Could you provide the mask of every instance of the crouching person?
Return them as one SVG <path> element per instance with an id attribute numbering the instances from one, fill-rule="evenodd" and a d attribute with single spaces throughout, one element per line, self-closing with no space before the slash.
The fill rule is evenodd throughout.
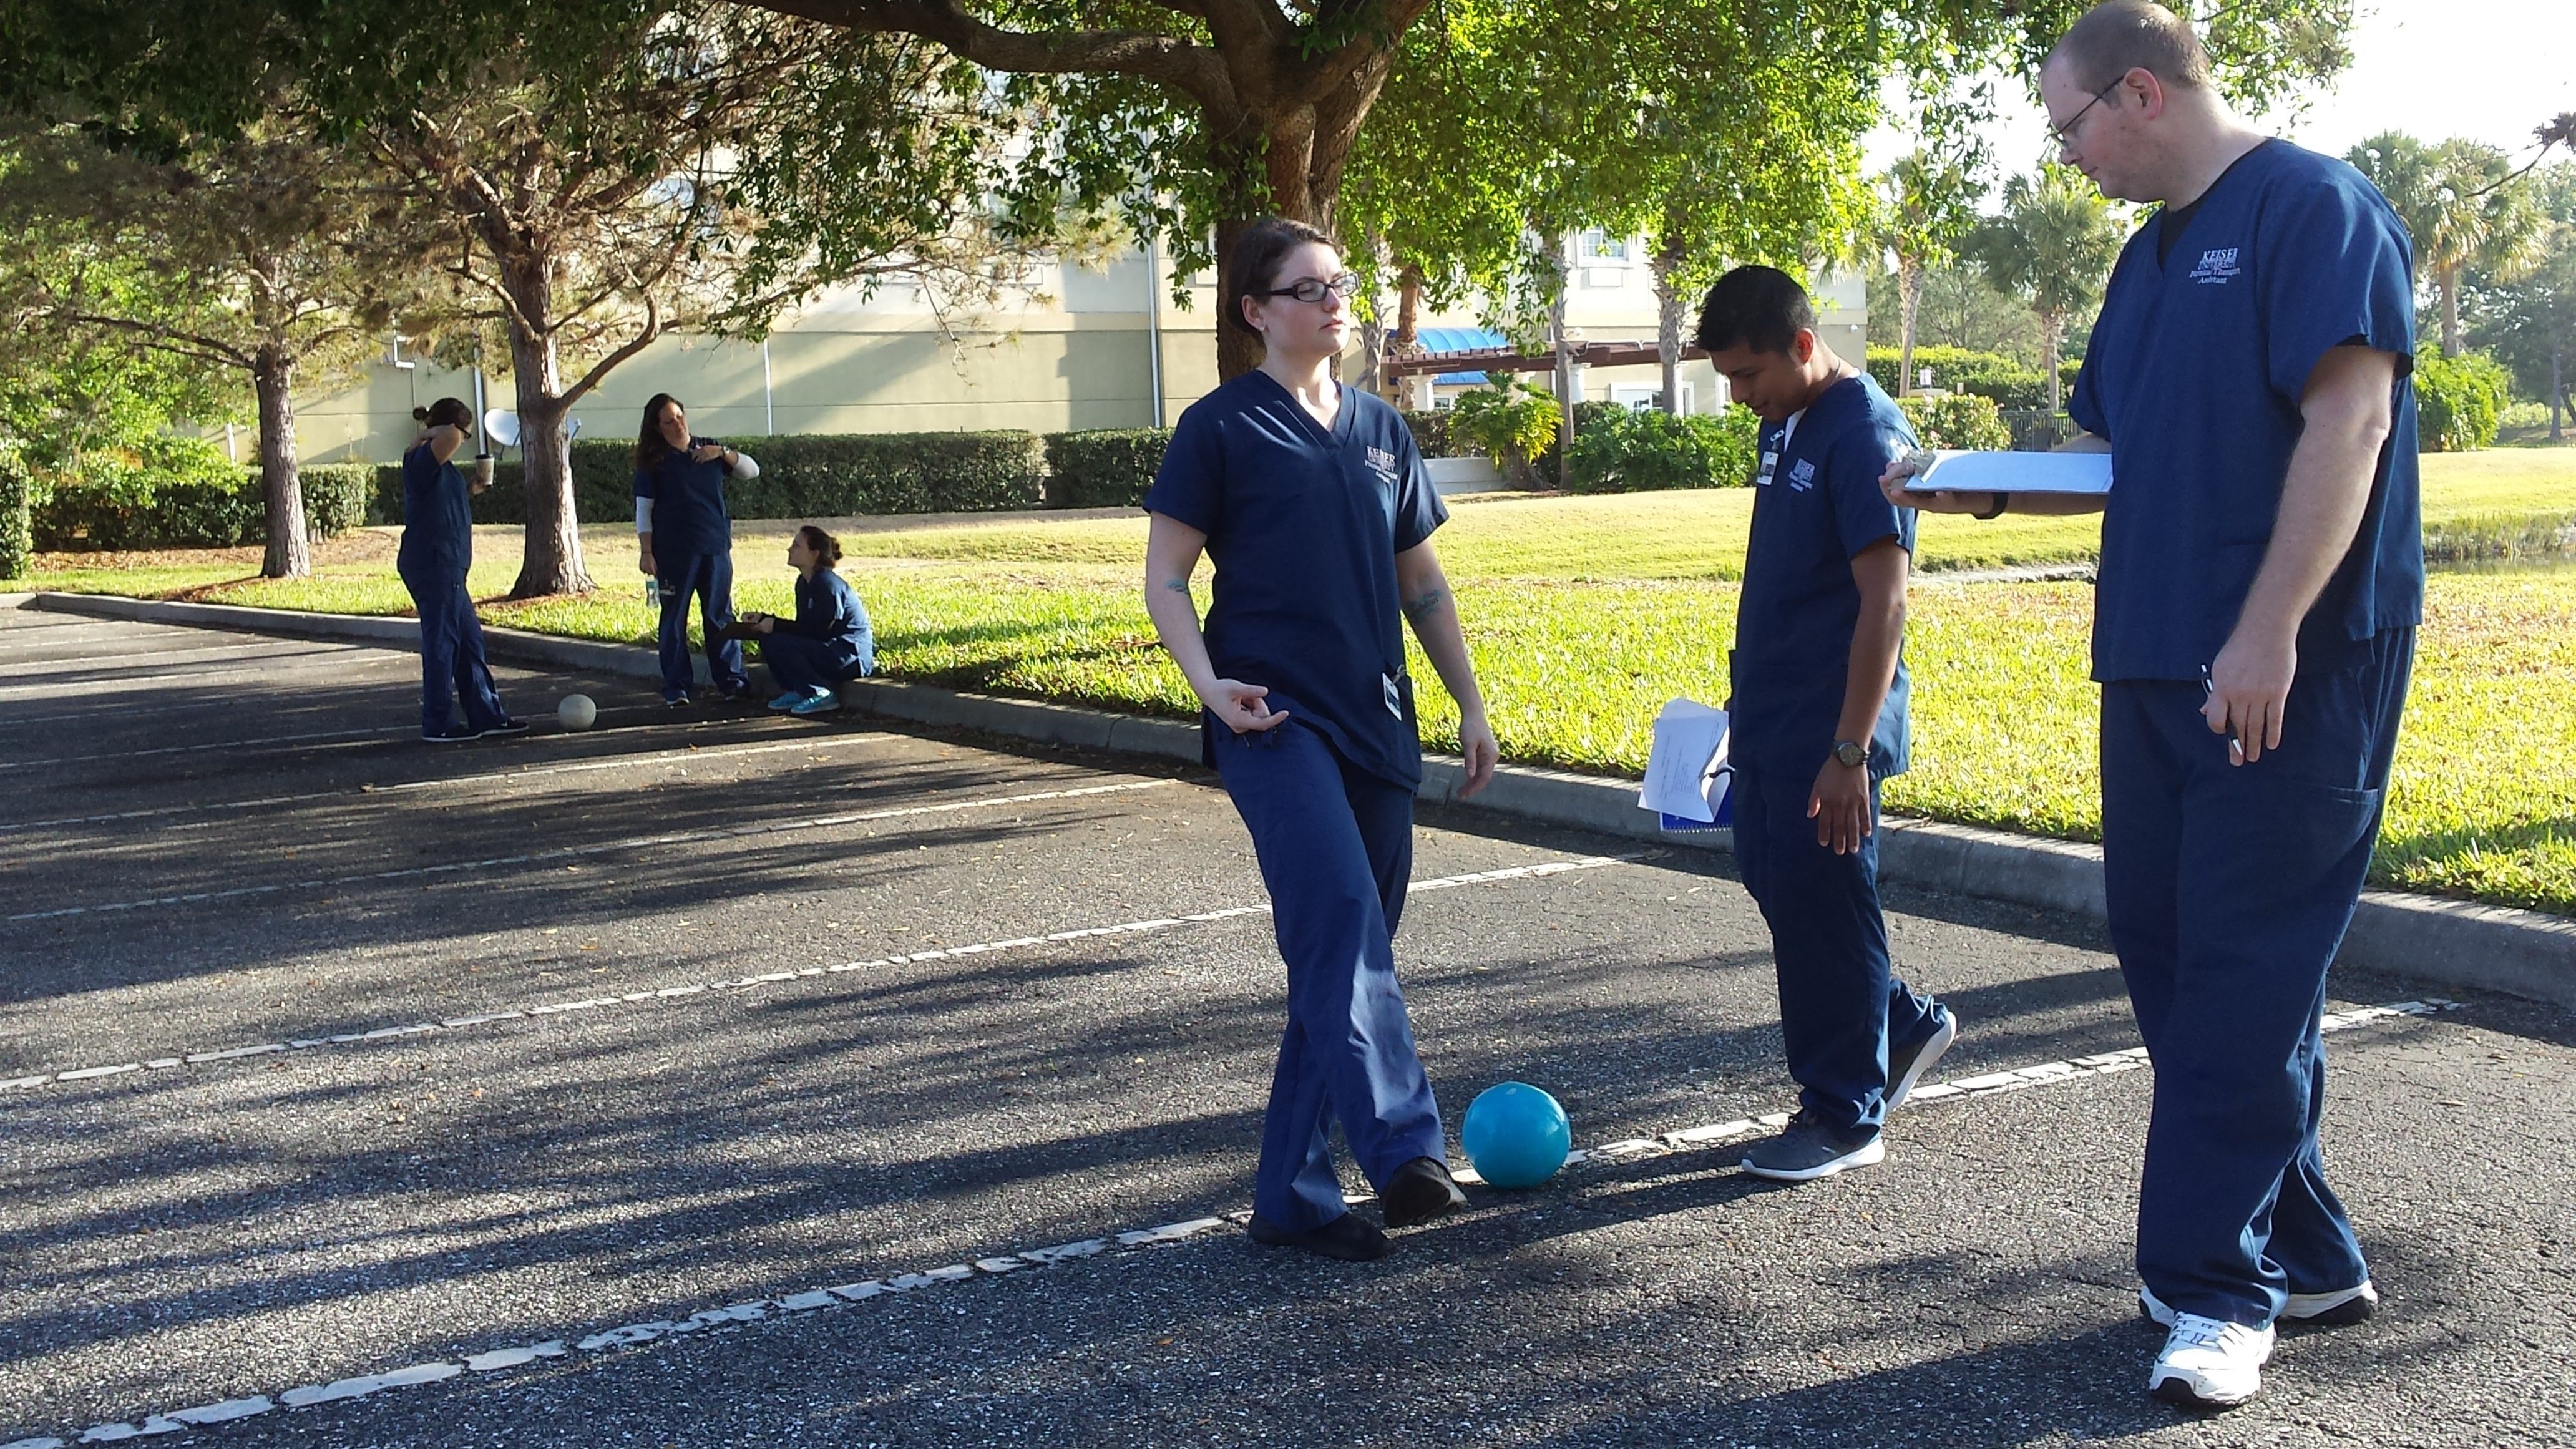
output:
<path id="1" fill-rule="evenodd" d="M 863 604 L 834 568 L 843 555 L 836 538 L 817 526 L 805 525 L 794 534 L 787 556 L 799 575 L 795 588 L 796 614 L 792 620 L 766 614 L 747 614 L 745 621 L 757 633 L 761 658 L 778 692 L 767 708 L 805 716 L 841 708 L 837 684 L 873 672 L 872 626 Z"/>

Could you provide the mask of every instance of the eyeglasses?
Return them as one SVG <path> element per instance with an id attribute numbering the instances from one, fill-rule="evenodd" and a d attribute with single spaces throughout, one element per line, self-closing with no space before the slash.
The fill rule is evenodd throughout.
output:
<path id="1" fill-rule="evenodd" d="M 1319 304 L 1329 292 L 1346 300 L 1355 296 L 1360 287 L 1360 280 L 1354 273 L 1344 272 L 1327 281 L 1306 277 L 1288 287 L 1265 290 L 1252 295 L 1266 298 L 1287 296 L 1306 304 Z"/>
<path id="2" fill-rule="evenodd" d="M 2075 133 L 2091 110 L 2117 92 L 2123 82 L 2115 80 L 2112 84 L 2094 93 L 2086 106 L 2082 108 L 2062 126 L 2052 124 L 2049 128 L 2052 135 L 2062 148 L 2072 148 Z"/>

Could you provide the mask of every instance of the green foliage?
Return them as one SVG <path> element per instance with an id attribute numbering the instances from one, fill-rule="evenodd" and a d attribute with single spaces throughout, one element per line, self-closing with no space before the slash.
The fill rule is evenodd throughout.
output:
<path id="1" fill-rule="evenodd" d="M 2045 166 L 2036 182 L 2018 175 L 2005 185 L 2003 214 L 1980 227 L 1967 245 L 1997 288 L 2023 298 L 2041 323 L 2045 405 L 2053 410 L 2061 405 L 2060 355 L 2067 328 L 2075 318 L 2097 306 L 2124 239 L 2121 223 L 2091 181 L 2069 167 Z"/>
<path id="2" fill-rule="evenodd" d="M 14 447 L 0 446 L 0 579 L 18 579 L 29 573 L 33 544 L 30 507 L 30 476 Z"/>
<path id="3" fill-rule="evenodd" d="M 1438 410 L 1403 410 L 1401 415 L 1415 442 L 1418 451 L 1427 459 L 1455 456 L 1449 414 Z"/>
<path id="4" fill-rule="evenodd" d="M 1464 392 L 1455 399 L 1450 414 L 1449 430 L 1453 441 L 1479 449 L 1499 470 L 1525 469 L 1550 452 L 1563 423 L 1562 409 L 1546 388 L 1502 376 L 1493 385 Z"/>
<path id="5" fill-rule="evenodd" d="M 1675 417 L 1658 410 L 1617 409 L 1584 421 L 1567 453 L 1569 489 L 1582 494 L 1748 486 L 1755 461 L 1758 421 L 1749 408 L 1729 407 L 1721 415 Z"/>
<path id="6" fill-rule="evenodd" d="M 759 478 L 727 481 L 727 505 L 736 519 L 777 519 L 1033 509 L 1045 506 L 1045 447 L 1038 435 L 1016 431 L 779 436 L 740 441 L 759 460 Z M 579 519 L 590 524 L 633 518 L 633 444 L 619 439 L 578 439 L 571 444 L 575 501 Z M 496 465 L 493 486 L 473 500 L 474 521 L 485 524 L 523 524 L 527 518 L 521 466 L 515 462 Z M 380 469 L 372 520 L 399 523 L 401 482 L 398 466 Z"/>
<path id="7" fill-rule="evenodd" d="M 2511 377 L 2501 364 L 2483 353 L 2464 353 L 2456 357 L 2422 356 L 2416 362 L 2413 377 L 2419 412 L 2419 448 L 2428 452 L 2462 452 L 2486 448 L 2494 442 L 2501 414 L 2510 395 Z"/>
<path id="8" fill-rule="evenodd" d="M 2552 386 L 2576 390 L 2576 161 L 2562 162 L 2533 173 L 2531 182 L 2547 221 L 2541 232 L 2538 262 L 2505 275 L 2478 269 L 2466 275 L 2464 305 L 2472 323 L 2467 337 L 2474 346 L 2489 351 L 2513 370 L 2521 395 L 2547 403 Z"/>
<path id="9" fill-rule="evenodd" d="M 2004 450 L 2013 447 L 2014 439 L 1993 399 L 1968 392 L 1934 396 L 1916 395 L 1895 399 L 1914 429 L 1923 447 L 1939 449 L 1978 450 Z"/>
<path id="10" fill-rule="evenodd" d="M 377 465 L 358 463 L 334 464 L 302 464 L 298 470 L 307 527 L 316 537 L 337 537 L 368 524 L 379 471 Z M 258 486 L 257 470 L 252 471 L 252 486 Z"/>
<path id="11" fill-rule="evenodd" d="M 33 514 L 33 530 L 38 547 L 53 549 L 80 546 L 118 550 L 184 546 L 229 546 L 256 540 L 264 527 L 265 507 L 258 490 L 221 448 L 199 439 L 157 436 L 87 455 L 78 474 L 57 475 Z"/>
<path id="12" fill-rule="evenodd" d="M 2464 272 L 2472 266 L 2506 278 L 2540 261 L 2548 225 L 2538 190 L 2527 176 L 2516 175 L 2512 159 L 2499 147 L 2456 137 L 2430 146 L 2405 133 L 2386 132 L 2359 143 L 2345 157 L 2380 189 L 2410 233 L 2418 276 L 2434 288 L 2440 301 L 2440 349 L 2447 355 L 2462 351 L 2461 303 Z"/>
<path id="13" fill-rule="evenodd" d="M 2008 409 L 2042 409 L 2048 407 L 2047 382 L 2041 371 L 2004 354 L 1938 346 L 1918 346 L 1914 353 L 1915 369 L 1931 368 L 1935 387 L 1948 391 L 1972 393 L 1992 399 L 1998 407 Z M 1899 391 L 1899 349 L 1873 345 L 1868 349 L 1866 363 L 1873 378 L 1892 396 Z M 2070 389 L 2081 366 L 2081 358 L 2065 359 L 2060 364 L 2061 387 Z"/>
<path id="14" fill-rule="evenodd" d="M 1147 428 L 1055 433 L 1044 436 L 1044 450 L 1050 476 L 1045 493 L 1049 506 L 1067 508 L 1130 506 L 1140 503 L 1151 485 L 1172 436 L 1172 430 Z"/>

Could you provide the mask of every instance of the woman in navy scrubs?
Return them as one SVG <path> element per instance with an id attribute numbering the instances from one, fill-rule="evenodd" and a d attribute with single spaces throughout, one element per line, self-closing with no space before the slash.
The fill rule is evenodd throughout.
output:
<path id="1" fill-rule="evenodd" d="M 761 638 L 761 656 L 779 692 L 768 704 L 769 709 L 802 715 L 826 712 L 842 707 L 836 684 L 873 672 L 872 626 L 862 603 L 834 568 L 843 555 L 835 537 L 815 525 L 804 525 L 793 535 L 787 558 L 799 575 L 795 590 L 795 615 L 791 620 L 754 612 L 744 617 Z"/>
<path id="2" fill-rule="evenodd" d="M 1348 337 L 1354 280 L 1325 236 L 1304 224 L 1272 218 L 1247 228 L 1229 258 L 1221 317 L 1262 337 L 1263 365 L 1218 387 L 1184 413 L 1145 505 L 1150 515 L 1146 602 L 1161 639 L 1204 707 L 1205 750 L 1247 825 L 1274 906 L 1276 941 L 1287 966 L 1288 1014 L 1264 1128 L 1250 1233 L 1255 1242 L 1359 1261 L 1384 1256 L 1384 1234 L 1348 1212 L 1327 1142 L 1327 1116 L 1339 1121 L 1358 1164 L 1379 1192 L 1386 1227 L 1402 1227 L 1456 1211 L 1465 1201 L 1447 1169 L 1438 1109 L 1414 1046 L 1390 948 L 1410 877 L 1412 801 L 1420 779 L 1420 748 L 1399 620 L 1406 618 L 1461 712 L 1467 795 L 1491 778 L 1497 752 L 1448 588 L 1428 539 L 1446 517 L 1404 421 L 1383 400 L 1340 386 L 1332 368 Z M 1214 563 L 1213 598 L 1203 630 L 1189 584 L 1202 553 Z"/>
<path id="3" fill-rule="evenodd" d="M 645 407 L 637 450 L 634 484 L 641 571 L 659 580 L 659 655 L 665 704 L 688 704 L 692 675 L 687 636 L 687 611 L 692 597 L 699 599 L 712 683 L 726 699 L 740 698 L 750 691 L 739 640 L 720 637 L 733 618 L 731 599 L 730 521 L 723 490 L 727 475 L 747 480 L 759 476 L 755 460 L 713 440 L 692 436 L 681 403 L 667 394 L 656 394 Z"/>
<path id="4" fill-rule="evenodd" d="M 423 670 L 423 737 L 429 742 L 446 743 L 524 731 L 528 726 L 506 714 L 486 663 L 478 617 L 467 585 L 472 556 L 470 498 L 489 487 L 489 475 L 480 469 L 470 484 L 452 460 L 474 427 L 472 411 L 462 399 L 441 398 L 421 416 L 423 434 L 403 456 L 404 525 L 396 568 L 413 600 L 419 624 Z"/>

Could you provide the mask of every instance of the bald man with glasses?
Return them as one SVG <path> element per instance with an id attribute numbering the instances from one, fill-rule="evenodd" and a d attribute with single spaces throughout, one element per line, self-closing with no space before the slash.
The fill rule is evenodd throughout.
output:
<path id="1" fill-rule="evenodd" d="M 1947 513 L 2104 511 L 2092 671 L 2102 688 L 2103 837 L 2110 934 L 2156 1074 L 2136 1229 L 2142 1311 L 2169 1332 L 2148 1377 L 2151 1394 L 2189 1408 L 2224 1409 L 2256 1395 L 2279 1321 L 2343 1324 L 2369 1317 L 2379 1299 L 2344 1207 L 2326 1182 L 2319 1141 L 2325 1066 L 2319 1027 L 2327 969 L 2353 914 L 2375 843 L 2422 602 L 2410 239 L 2382 196 L 2350 166 L 2253 131 L 2215 93 L 2207 54 L 2185 21 L 2145 0 L 2114 0 L 2082 16 L 2043 63 L 2039 86 L 2061 154 L 2112 198 L 2159 204 L 2118 260 L 2069 407 L 2088 447 L 2115 455 L 2109 498 L 1910 491 L 1905 460 L 1881 480 L 1892 500 Z"/>

